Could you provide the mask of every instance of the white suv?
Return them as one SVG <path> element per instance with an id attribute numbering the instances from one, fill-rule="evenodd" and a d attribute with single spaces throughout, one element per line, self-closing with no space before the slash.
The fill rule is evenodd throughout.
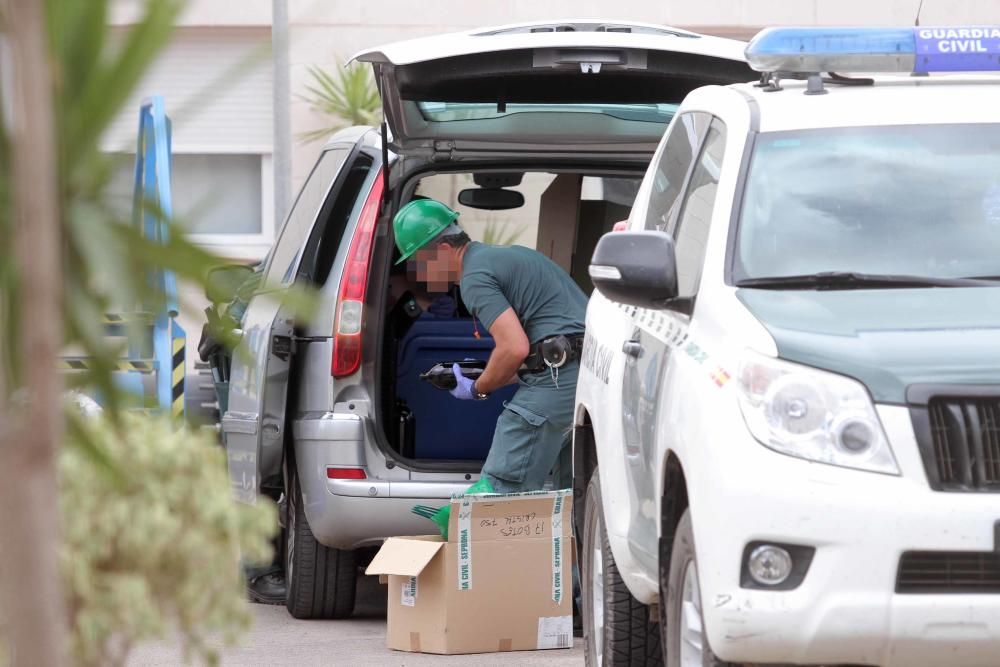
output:
<path id="1" fill-rule="evenodd" d="M 929 70 L 996 69 L 1000 50 L 1000 28 L 895 30 L 772 29 L 759 35 L 747 49 L 748 63 L 764 73 L 760 83 L 705 87 L 688 94 L 666 132 L 638 193 L 627 230 L 607 233 L 597 244 L 589 270 L 597 290 L 590 302 L 577 401 L 575 460 L 589 664 L 721 665 L 754 663 L 943 666 L 1000 665 L 1000 251 L 1000 78 L 994 74 L 921 76 Z M 826 72 L 891 71 L 865 80 Z"/>

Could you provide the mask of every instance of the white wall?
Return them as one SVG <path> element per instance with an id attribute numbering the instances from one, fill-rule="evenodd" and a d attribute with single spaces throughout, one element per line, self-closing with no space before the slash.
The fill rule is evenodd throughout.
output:
<path id="1" fill-rule="evenodd" d="M 178 22 L 179 26 L 225 27 L 230 26 L 259 27 L 271 27 L 271 0 L 189 0 Z M 110 21 L 111 25 L 126 25 L 135 22 L 141 14 L 145 2 L 141 0 L 114 0 L 111 10 Z"/>

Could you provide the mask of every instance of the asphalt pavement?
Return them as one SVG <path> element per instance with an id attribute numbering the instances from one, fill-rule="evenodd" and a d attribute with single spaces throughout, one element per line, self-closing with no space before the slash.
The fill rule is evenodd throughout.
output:
<path id="1" fill-rule="evenodd" d="M 442 656 L 391 651 L 385 647 L 386 587 L 377 583 L 377 578 L 360 575 L 356 609 L 352 618 L 338 621 L 304 621 L 293 619 L 283 606 L 252 605 L 256 620 L 254 626 L 239 645 L 222 649 L 221 667 L 270 667 L 291 666 L 302 667 L 342 665 L 363 666 L 456 665 L 469 666 L 511 665 L 578 666 L 584 664 L 582 640 L 576 639 L 574 649 L 456 656 Z M 138 646 L 132 653 L 128 667 L 171 667 L 184 664 L 177 642 L 157 642 Z"/>

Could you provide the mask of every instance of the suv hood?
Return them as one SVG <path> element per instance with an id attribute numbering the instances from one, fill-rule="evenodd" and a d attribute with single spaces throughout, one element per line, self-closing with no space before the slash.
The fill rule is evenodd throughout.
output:
<path id="1" fill-rule="evenodd" d="M 737 297 L 774 337 L 780 358 L 854 377 L 866 385 L 876 402 L 905 404 L 906 387 L 912 384 L 1000 384 L 1000 287 L 953 288 L 825 291 L 774 291 L 755 289 L 738 289 Z"/>
<path id="2" fill-rule="evenodd" d="M 745 82 L 758 77 L 744 62 L 744 42 L 712 37 L 656 25 L 597 21 L 560 21 L 497 27 L 411 40 L 362 51 L 350 60 L 372 63 L 395 150 L 410 153 L 501 151 L 505 153 L 540 151 L 639 152 L 647 156 L 653 152 L 677 105 L 690 90 L 703 85 Z"/>

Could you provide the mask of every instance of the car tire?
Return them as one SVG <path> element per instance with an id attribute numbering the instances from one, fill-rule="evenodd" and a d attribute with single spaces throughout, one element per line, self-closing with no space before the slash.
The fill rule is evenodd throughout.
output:
<path id="1" fill-rule="evenodd" d="M 660 626 L 664 648 L 667 659 L 665 664 L 670 667 L 737 667 L 733 664 L 719 660 L 712 651 L 705 634 L 697 573 L 697 564 L 690 510 L 685 510 L 675 532 L 666 583 L 661 579 L 661 600 L 667 600 L 660 608 Z M 697 628 L 687 625 L 696 620 Z"/>
<path id="2" fill-rule="evenodd" d="M 583 580 L 583 616 L 586 664 L 592 667 L 619 666 L 640 667 L 663 664 L 660 646 L 660 634 L 649 608 L 634 598 L 621 578 L 608 542 L 603 513 L 598 469 L 595 469 L 588 485 L 584 512 L 582 572 Z"/>
<path id="3" fill-rule="evenodd" d="M 287 490 L 287 519 L 285 553 L 287 594 L 286 607 L 291 616 L 298 619 L 340 619 L 348 617 L 354 612 L 357 580 L 357 559 L 354 551 L 329 548 L 319 543 L 312 532 L 305 514 L 301 487 L 295 465 L 286 465 Z"/>

